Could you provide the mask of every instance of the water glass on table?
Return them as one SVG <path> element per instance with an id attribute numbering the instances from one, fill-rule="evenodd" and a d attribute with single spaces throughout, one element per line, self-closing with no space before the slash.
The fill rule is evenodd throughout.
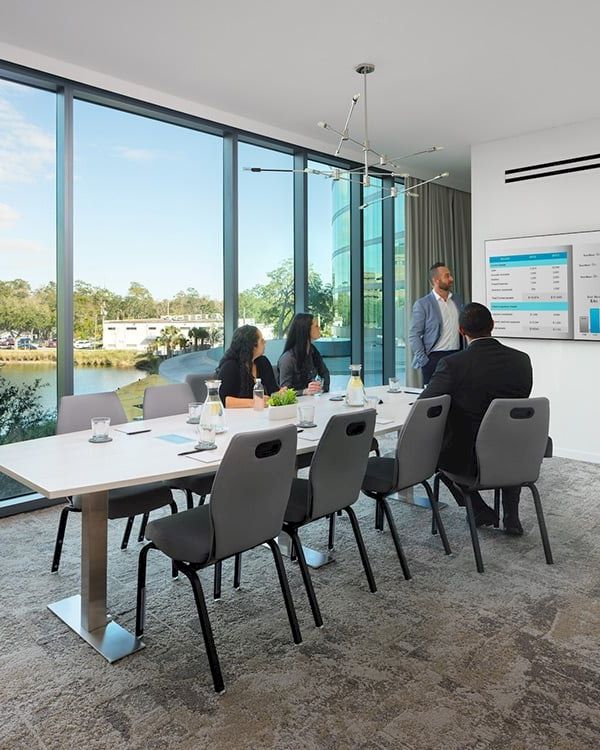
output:
<path id="1" fill-rule="evenodd" d="M 109 435 L 110 417 L 95 417 L 91 419 L 91 425 L 92 435 L 89 441 L 93 443 L 99 443 L 108 442 L 112 440 Z"/>
<path id="2" fill-rule="evenodd" d="M 401 393 L 401 383 L 399 378 L 395 377 L 390 377 L 388 380 L 389 392 L 394 393 Z"/>
<path id="3" fill-rule="evenodd" d="M 210 449 L 215 447 L 216 430 L 216 426 L 214 422 L 208 422 L 206 423 L 197 425 L 197 430 L 199 441 L 195 448 L 202 449 Z"/>
<path id="4" fill-rule="evenodd" d="M 306 404 L 298 404 L 298 427 L 311 427 L 315 426 L 314 419 L 315 411 L 315 407 L 313 403 Z"/>
<path id="5" fill-rule="evenodd" d="M 193 402 L 188 404 L 188 417 L 187 424 L 199 424 L 203 403 Z"/>

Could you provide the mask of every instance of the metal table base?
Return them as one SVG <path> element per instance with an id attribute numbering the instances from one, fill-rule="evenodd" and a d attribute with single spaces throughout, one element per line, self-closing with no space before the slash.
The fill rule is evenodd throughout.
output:
<path id="1" fill-rule="evenodd" d="M 112 663 L 145 647 L 144 643 L 134 635 L 116 623 L 111 621 L 105 625 L 90 631 L 83 627 L 81 623 L 81 596 L 78 594 L 48 605 L 49 609 L 98 652 L 110 663 Z"/>

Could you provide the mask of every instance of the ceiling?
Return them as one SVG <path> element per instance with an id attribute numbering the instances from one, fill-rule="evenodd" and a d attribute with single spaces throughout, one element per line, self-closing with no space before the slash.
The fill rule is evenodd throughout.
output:
<path id="1" fill-rule="evenodd" d="M 444 151 L 406 162 L 407 171 L 424 178 L 448 169 L 446 184 L 469 190 L 470 148 L 472 144 L 599 117 L 600 101 L 597 88 L 600 5 L 596 0 L 422 0 L 380 0 L 369 4 L 355 0 L 253 0 L 249 1 L 159 0 L 0 0 L 0 42 L 286 130 L 302 145 L 318 140 L 329 153 L 336 147 L 336 137 L 316 127 L 316 121 L 326 121 L 342 129 L 352 95 L 361 91 L 361 81 L 353 66 L 366 61 L 374 63 L 377 71 L 369 77 L 369 128 L 372 147 L 393 157 L 436 144 L 444 144 Z M 357 110 L 349 133 L 359 141 L 363 138 L 362 111 Z M 348 149 L 345 154 L 360 159 L 360 150 Z"/>

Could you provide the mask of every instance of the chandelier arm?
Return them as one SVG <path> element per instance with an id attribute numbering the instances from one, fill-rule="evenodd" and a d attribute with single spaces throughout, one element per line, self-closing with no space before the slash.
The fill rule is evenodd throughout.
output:
<path id="1" fill-rule="evenodd" d="M 384 162 L 384 164 L 388 164 L 395 168 L 402 168 L 397 164 L 395 162 L 399 161 L 416 156 L 425 154 L 432 153 L 442 150 L 443 147 L 439 146 L 431 146 L 433 147 L 426 148 L 410 154 L 395 157 Z"/>
<path id="2" fill-rule="evenodd" d="M 360 94 L 355 94 L 352 99 L 342 133 L 340 135 L 340 140 L 336 149 L 335 153 L 336 157 L 340 152 L 343 144 L 348 138 L 348 130 L 351 119 L 356 105 L 359 98 L 360 98 Z"/>

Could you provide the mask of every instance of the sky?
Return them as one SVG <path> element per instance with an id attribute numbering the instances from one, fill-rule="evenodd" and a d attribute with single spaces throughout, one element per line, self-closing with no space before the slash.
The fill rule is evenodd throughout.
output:
<path id="1" fill-rule="evenodd" d="M 188 287 L 222 300 L 222 147 L 220 138 L 78 100 L 74 104 L 74 277 L 124 295 L 131 281 L 143 283 L 155 298 L 167 298 Z M 34 288 L 55 279 L 55 141 L 56 97 L 51 93 L 0 80 L 0 279 L 25 278 Z M 239 144 L 239 268 L 240 290 L 266 281 L 266 274 L 293 253 L 293 198 L 291 174 L 243 172 L 244 167 L 292 168 L 292 157 L 246 144 Z M 319 176 L 309 176 L 310 206 L 309 259 L 326 282 L 331 280 L 331 181 Z"/>

